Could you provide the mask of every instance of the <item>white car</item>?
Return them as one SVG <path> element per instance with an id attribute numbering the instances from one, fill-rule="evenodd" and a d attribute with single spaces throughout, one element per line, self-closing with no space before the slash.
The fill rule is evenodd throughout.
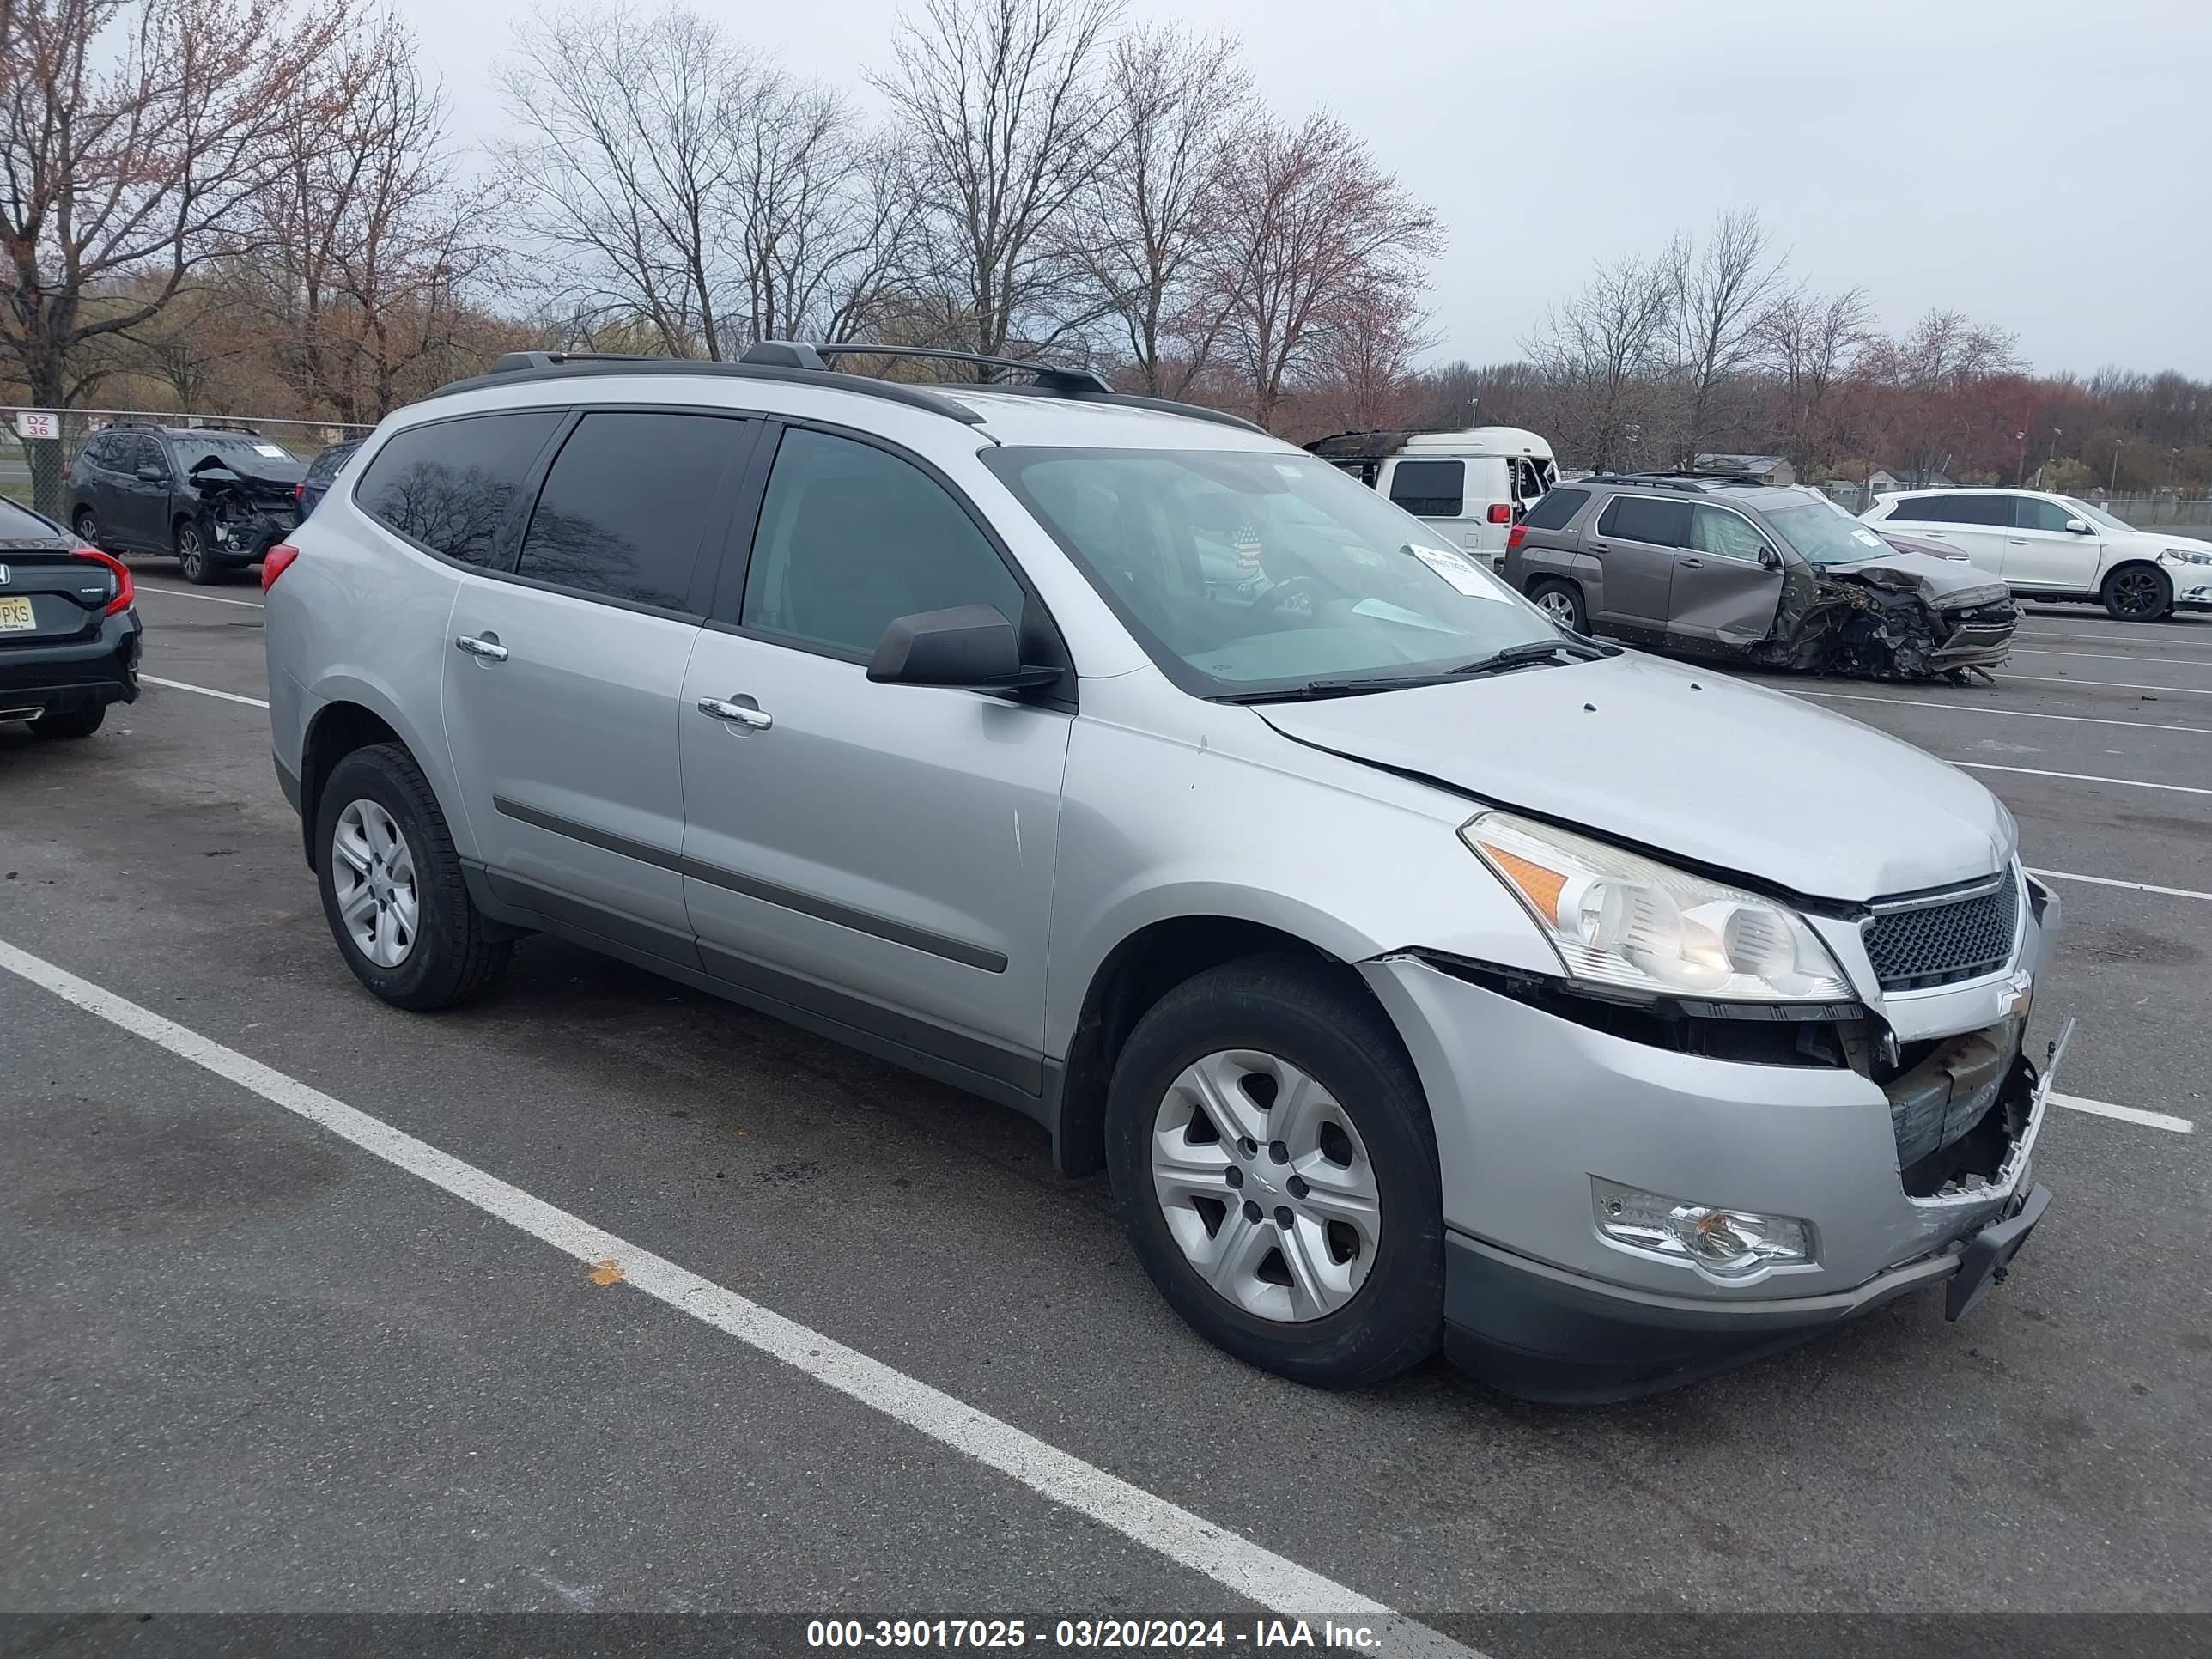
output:
<path id="1" fill-rule="evenodd" d="M 2002 576 L 2017 598 L 2099 602 L 2118 620 L 2153 621 L 2176 609 L 2212 608 L 2212 542 L 2133 527 L 2085 501 L 2053 493 L 2025 489 L 1953 489 L 1884 495 L 1862 517 L 1881 531 L 1956 548 L 1976 566 Z"/>

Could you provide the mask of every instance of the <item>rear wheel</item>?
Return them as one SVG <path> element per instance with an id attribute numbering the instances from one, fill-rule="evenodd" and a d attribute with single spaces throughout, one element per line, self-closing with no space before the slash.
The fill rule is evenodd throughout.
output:
<path id="1" fill-rule="evenodd" d="M 1249 1363 L 1304 1382 L 1342 1388 L 1380 1382 L 1427 1357 L 1440 1340 L 1443 1247 L 1437 1157 L 1425 1096 L 1393 1028 L 1347 971 L 1293 957 L 1263 957 L 1217 967 L 1172 991 L 1140 1019 L 1116 1061 L 1109 1094 L 1108 1155 L 1118 1205 L 1136 1253 L 1167 1300 L 1202 1335 Z"/>
<path id="2" fill-rule="evenodd" d="M 196 585 L 213 585 L 220 580 L 220 574 L 198 525 L 191 520 L 179 522 L 175 529 L 174 547 L 181 574 L 187 581 Z"/>
<path id="3" fill-rule="evenodd" d="M 1579 633 L 1587 632 L 1587 617 L 1583 600 L 1579 590 L 1572 583 L 1554 579 L 1538 583 L 1531 589 L 1529 597 L 1545 614 L 1560 625 Z"/>
<path id="4" fill-rule="evenodd" d="M 434 797 L 414 759 L 398 744 L 356 749 L 339 762 L 323 789 L 317 817 L 318 880 L 328 925 L 348 965 L 365 986 L 386 1001 L 416 1012 L 446 1008 L 477 995 L 495 980 L 511 956 L 511 943 L 489 938 L 489 927 L 468 894 L 456 850 Z"/>
<path id="5" fill-rule="evenodd" d="M 2166 616 L 2172 607 L 2172 586 L 2163 572 L 2148 564 L 2124 565 L 2110 573 L 2100 588 L 2100 599 L 2111 617 L 2120 621 L 2152 622 Z"/>
<path id="6" fill-rule="evenodd" d="M 28 729 L 35 736 L 50 739 L 66 740 L 89 738 L 100 729 L 104 720 L 106 709 L 104 705 L 96 705 L 88 708 L 47 714 L 28 722 Z"/>

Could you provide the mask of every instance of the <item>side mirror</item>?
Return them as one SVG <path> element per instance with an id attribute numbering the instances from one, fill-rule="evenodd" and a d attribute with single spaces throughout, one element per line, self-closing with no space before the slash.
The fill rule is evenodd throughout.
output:
<path id="1" fill-rule="evenodd" d="M 1016 629 L 994 605 L 975 605 L 908 615 L 892 620 L 871 659 L 866 676 L 872 682 L 947 686 L 981 690 L 1012 690 L 1054 683 L 1062 676 L 1060 669 L 1023 666 Z"/>
<path id="2" fill-rule="evenodd" d="M 2067 531 L 2078 535 L 2088 535 L 2093 533 L 2093 528 L 2087 521 L 2078 518 L 2068 519 L 2064 527 Z"/>
<path id="3" fill-rule="evenodd" d="M 161 483 L 166 481 L 167 475 L 158 468 L 149 466 L 141 466 L 136 470 L 136 478 L 142 483 Z"/>
<path id="4" fill-rule="evenodd" d="M 1783 565 L 1782 556 L 1772 546 L 1762 546 L 1758 556 L 1758 562 L 1767 570 L 1779 570 Z"/>

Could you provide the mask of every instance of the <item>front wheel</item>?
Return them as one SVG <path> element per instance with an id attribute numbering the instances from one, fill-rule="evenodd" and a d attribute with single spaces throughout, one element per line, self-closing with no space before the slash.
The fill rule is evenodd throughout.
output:
<path id="1" fill-rule="evenodd" d="M 1136 1254 L 1166 1299 L 1202 1335 L 1246 1362 L 1299 1382 L 1334 1388 L 1384 1381 L 1432 1353 L 1441 1335 L 1443 1244 L 1437 1158 L 1424 1093 L 1392 1026 L 1348 970 L 1290 957 L 1264 957 L 1214 968 L 1173 990 L 1140 1019 L 1116 1061 L 1108 1092 L 1109 1162 L 1118 1206 Z"/>
<path id="2" fill-rule="evenodd" d="M 195 585 L 213 585 L 220 579 L 216 564 L 198 523 L 187 520 L 178 525 L 175 532 L 175 550 L 181 574 L 187 581 Z"/>
<path id="3" fill-rule="evenodd" d="M 2172 609 L 2172 586 L 2164 573 L 2148 564 L 2130 564 L 2111 572 L 2101 586 L 2099 598 L 2111 617 L 2120 621 L 2145 622 L 2159 620 Z"/>
<path id="4" fill-rule="evenodd" d="M 79 539 L 94 547 L 100 546 L 99 524 L 95 514 L 89 506 L 79 507 L 75 518 L 73 527 Z"/>
<path id="5" fill-rule="evenodd" d="M 339 762 L 323 789 L 317 817 L 318 880 L 327 922 L 347 965 L 367 988 L 388 1003 L 416 1012 L 453 1006 L 478 994 L 497 978 L 511 956 L 511 943 L 495 939 L 467 891 L 457 851 L 428 781 L 404 746 L 384 744 L 354 750 Z"/>
<path id="6" fill-rule="evenodd" d="M 1587 632 L 1587 616 L 1582 595 L 1575 585 L 1563 580 L 1553 580 L 1538 584 L 1531 592 L 1530 598 L 1545 614 L 1559 625 L 1579 634 Z"/>

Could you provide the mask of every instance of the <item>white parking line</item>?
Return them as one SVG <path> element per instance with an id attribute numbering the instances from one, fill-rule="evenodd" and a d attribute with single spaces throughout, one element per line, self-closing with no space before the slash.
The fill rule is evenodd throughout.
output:
<path id="1" fill-rule="evenodd" d="M 2023 683 L 2111 689 L 2130 689 L 2163 694 L 2212 696 L 2212 689 L 2184 688 L 2168 685 L 2107 682 L 2075 678 L 2070 677 L 2036 677 L 2007 673 L 2004 683 Z"/>
<path id="2" fill-rule="evenodd" d="M 1983 770 L 2142 788 L 2212 797 L 2212 787 L 2187 786 L 1991 763 L 1951 760 L 1947 763 L 1962 769 Z"/>
<path id="3" fill-rule="evenodd" d="M 2159 634 L 2112 634 L 2087 635 L 2021 629 L 2016 632 L 2014 638 L 2056 640 L 2069 642 L 2129 643 L 2156 647 L 2170 645 L 2186 647 L 2199 645 L 2212 645 L 2212 631 L 2200 637 L 2178 635 L 2162 631 Z"/>
<path id="4" fill-rule="evenodd" d="M 185 691 L 264 709 L 270 706 L 266 700 L 142 673 L 139 678 L 144 683 L 166 688 Z"/>
<path id="5" fill-rule="evenodd" d="M 614 1261 L 626 1283 L 672 1308 L 721 1330 L 822 1383 L 943 1443 L 1244 1597 L 1288 1618 L 1353 1613 L 1382 1625 L 1385 1653 L 1483 1659 L 1481 1655 L 1376 1602 L 932 1387 L 583 1220 L 310 1086 L 1 940 L 0 968 L 304 1119 L 587 1265 Z"/>
<path id="6" fill-rule="evenodd" d="M 262 603 L 199 592 L 188 588 L 177 588 L 153 585 L 134 576 L 134 586 L 137 591 L 257 609 L 265 608 Z"/>
<path id="7" fill-rule="evenodd" d="M 2161 896 L 2176 896 L 2203 901 L 2212 901 L 2212 891 L 2202 891 L 2044 869 L 2029 868 L 2027 873 L 2047 879 L 2056 879 L 2138 891 Z"/>
<path id="8" fill-rule="evenodd" d="M 1843 694 L 1808 690 L 1790 694 L 1806 697 L 1924 708 L 1953 712 L 1967 712 L 1991 715 L 2166 731 L 2212 737 L 2212 728 L 2088 717 L 2073 716 L 1990 708 L 1975 704 L 1943 702 L 1928 700 L 1879 697 L 1859 694 Z"/>
<path id="9" fill-rule="evenodd" d="M 2084 653 L 2040 650 L 2033 648 L 2015 648 L 2012 655 L 2038 655 L 2085 659 L 2119 660 L 2151 664 L 2212 667 L 2212 659 L 2161 657 L 2141 653 Z"/>
<path id="10" fill-rule="evenodd" d="M 2066 1109 L 2183 1134 L 2194 1133 L 2195 1124 L 2190 1119 L 2059 1093 L 2054 1091 L 2047 1097 L 2051 1103 Z"/>

